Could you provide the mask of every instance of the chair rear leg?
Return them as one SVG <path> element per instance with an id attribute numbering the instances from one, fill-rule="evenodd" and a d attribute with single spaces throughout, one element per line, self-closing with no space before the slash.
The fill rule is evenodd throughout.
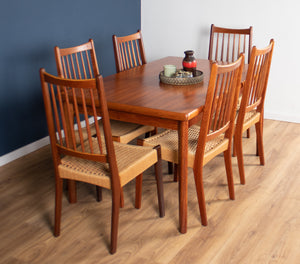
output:
<path id="1" fill-rule="evenodd" d="M 72 180 L 67 180 L 68 193 L 69 199 L 69 203 L 76 203 L 77 201 L 77 194 L 76 185 L 76 181 Z"/>
<path id="2" fill-rule="evenodd" d="M 96 186 L 96 192 L 97 200 L 98 202 L 102 201 L 102 188 L 100 186 Z"/>
<path id="3" fill-rule="evenodd" d="M 173 174 L 173 163 L 172 162 L 168 162 L 168 174 Z"/>
<path id="4" fill-rule="evenodd" d="M 224 158 L 226 171 L 228 186 L 229 192 L 229 196 L 231 200 L 234 200 L 235 198 L 234 187 L 233 174 L 232 169 L 231 152 L 231 148 L 229 147 L 224 153 Z"/>
<path id="5" fill-rule="evenodd" d="M 250 128 L 248 128 L 247 131 L 247 138 L 250 138 Z"/>
<path id="6" fill-rule="evenodd" d="M 102 188 L 100 186 L 96 186 L 96 199 L 98 202 L 102 201 Z M 120 207 L 123 208 L 124 206 L 124 197 L 123 190 L 121 187 L 120 203 Z"/>
<path id="7" fill-rule="evenodd" d="M 257 139 L 257 148 L 260 159 L 260 164 L 263 165 L 265 164 L 264 154 L 263 141 L 263 127 L 262 122 L 259 122 L 255 124 Z"/>
<path id="8" fill-rule="evenodd" d="M 236 152 L 235 139 L 234 140 L 235 136 L 233 136 L 233 145 L 232 150 L 233 148 L 232 152 L 232 156 L 235 157 L 236 157 Z"/>
<path id="9" fill-rule="evenodd" d="M 160 217 L 164 217 L 165 213 L 164 199 L 163 188 L 162 170 L 161 155 L 161 148 L 159 145 L 152 148 L 157 150 L 157 163 L 154 165 L 155 167 L 156 182 L 157 186 L 158 197 L 159 213 Z M 136 188 L 142 189 L 141 186 L 142 184 L 141 179 L 136 178 L 136 183 L 138 186 L 136 185 Z M 142 146 L 143 146 L 143 140 L 139 139 L 137 139 L 137 145 Z M 136 199 L 136 206 L 138 205 L 137 202 L 137 196 Z M 139 198 L 140 200 L 142 199 L 140 198 Z M 141 198 L 141 193 L 140 196 Z M 140 207 L 135 207 L 138 208 Z"/>
<path id="10" fill-rule="evenodd" d="M 123 188 L 121 188 L 120 191 L 120 208 L 124 208 L 124 197 Z"/>
<path id="11" fill-rule="evenodd" d="M 174 163 L 174 182 L 178 182 L 178 164 Z"/>
<path id="12" fill-rule="evenodd" d="M 154 130 L 151 131 L 150 134 L 152 136 L 157 134 L 158 132 L 158 128 L 156 127 L 155 126 Z"/>
<path id="13" fill-rule="evenodd" d="M 154 165 L 155 167 L 155 172 L 157 188 L 158 201 L 159 209 L 159 213 L 160 217 L 164 217 L 165 215 L 164 193 L 163 186 L 162 168 L 161 153 L 161 147 L 159 146 L 157 146 L 153 148 L 157 150 L 158 162 Z"/>
<path id="14" fill-rule="evenodd" d="M 141 207 L 142 191 L 142 184 L 143 174 L 139 174 L 141 175 L 137 176 L 135 182 L 136 180 L 136 189 L 135 204 L 135 208 L 140 209 Z"/>
<path id="15" fill-rule="evenodd" d="M 56 237 L 60 235 L 61 214 L 62 208 L 62 200 L 63 184 L 63 180 L 59 178 L 59 179 L 56 180 L 55 202 L 55 217 L 54 232 L 54 236 L 56 236 Z"/>
<path id="16" fill-rule="evenodd" d="M 178 164 L 174 163 L 174 165 L 172 162 L 168 162 L 168 174 L 173 174 L 174 179 L 173 180 L 174 182 L 178 182 Z"/>

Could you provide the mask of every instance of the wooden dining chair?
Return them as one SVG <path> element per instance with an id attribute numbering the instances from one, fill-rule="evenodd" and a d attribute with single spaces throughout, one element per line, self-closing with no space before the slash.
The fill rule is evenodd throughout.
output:
<path id="1" fill-rule="evenodd" d="M 116 35 L 112 35 L 114 51 L 115 59 L 116 71 L 119 72 L 125 71 L 135 67 L 140 66 L 147 63 L 145 53 L 143 41 L 142 34 L 140 30 L 135 33 L 130 35 L 117 37 Z"/>
<path id="2" fill-rule="evenodd" d="M 240 88 L 241 78 L 244 62 L 244 55 L 242 54 L 238 60 L 231 64 L 224 65 L 212 64 L 210 77 L 205 104 L 202 115 L 201 126 L 197 125 L 191 126 L 188 131 L 188 155 L 187 166 L 193 168 L 202 225 L 207 225 L 207 221 L 205 201 L 203 185 L 203 166 L 220 153 L 224 153 L 224 155 L 230 199 L 235 199 L 231 159 L 231 146 L 237 102 Z M 178 132 L 174 130 L 166 130 L 164 132 L 143 140 L 143 146 L 150 146 L 161 145 L 162 159 L 171 162 L 178 164 Z"/>
<path id="3" fill-rule="evenodd" d="M 210 38 L 208 59 L 210 60 L 229 63 L 234 61 L 238 58 L 241 53 L 245 53 L 245 63 L 249 63 L 252 46 L 253 30 L 252 25 L 248 28 L 242 29 L 227 28 L 221 27 L 217 27 L 213 24 L 211 25 Z M 247 137 L 250 138 L 250 129 L 247 129 Z M 237 104 L 240 104 L 240 98 Z"/>
<path id="4" fill-rule="evenodd" d="M 121 188 L 131 180 L 136 179 L 136 209 L 141 206 L 141 187 L 142 173 L 151 166 L 155 166 L 157 185 L 159 210 L 159 214 L 161 218 L 165 215 L 164 206 L 160 151 L 160 147 L 145 147 L 114 142 L 112 138 L 110 123 L 102 76 L 98 76 L 94 79 L 79 80 L 60 78 L 46 73 L 44 69 L 40 69 L 40 76 L 43 96 L 54 165 L 56 186 L 54 235 L 59 236 L 60 230 L 62 203 L 62 193 L 63 179 L 67 179 L 84 182 L 112 190 L 111 248 L 110 252 L 115 254 L 117 247 L 117 238 Z M 91 118 L 94 122 L 96 134 L 92 134 L 90 123 Z M 97 121 L 101 112 L 102 129 Z M 87 139 L 82 135 L 87 131 Z M 79 137 L 79 144 L 76 138 Z"/>
<path id="5" fill-rule="evenodd" d="M 252 44 L 253 29 L 251 25 L 249 28 L 243 29 L 235 29 L 229 28 L 217 27 L 213 24 L 211 25 L 210 38 L 208 59 L 211 60 L 221 62 L 226 62 L 230 63 L 234 61 L 238 58 L 241 53 L 245 53 L 245 62 L 249 63 Z"/>
<path id="6" fill-rule="evenodd" d="M 94 78 L 99 75 L 99 71 L 97 59 L 93 41 L 91 38 L 88 42 L 74 47 L 64 48 L 62 49 L 57 46 L 54 49 L 57 68 L 58 76 L 65 78 L 72 79 L 85 79 Z M 123 143 L 127 143 L 135 139 L 140 136 L 155 131 L 155 128 L 152 126 L 143 125 L 115 120 L 110 120 L 110 122 L 113 140 L 119 142 Z M 76 201 L 76 197 L 72 194 L 75 188 L 73 183 L 69 181 L 68 185 L 71 190 L 70 195 L 70 200 Z M 99 202 L 102 198 L 101 189 L 97 187 L 97 198 Z M 124 207 L 123 195 L 122 191 L 122 196 L 121 207 Z M 94 126 L 92 126 L 91 129 L 94 133 L 96 132 Z"/>
<path id="7" fill-rule="evenodd" d="M 270 69 L 274 45 L 274 40 L 272 39 L 267 47 L 262 49 L 257 49 L 255 45 L 252 50 L 248 69 L 246 79 L 244 83 L 243 92 L 241 103 L 239 108 L 234 137 L 234 153 L 236 153 L 237 157 L 241 184 L 245 184 L 245 176 L 243 156 L 242 145 L 242 133 L 255 124 L 257 140 L 257 153 L 260 158 L 260 164 L 263 165 L 265 164 L 263 144 L 263 124 L 264 104 Z"/>
<path id="8" fill-rule="evenodd" d="M 74 79 L 81 79 L 94 78 L 99 74 L 99 70 L 93 40 L 91 39 L 86 43 L 74 47 L 66 48 L 62 49 L 56 46 L 55 49 L 55 55 L 58 75 L 65 78 Z M 119 121 L 117 120 L 110 120 L 112 132 L 113 140 L 123 143 L 127 143 L 140 136 L 153 131 L 155 127 L 151 126 L 146 126 L 133 123 Z"/>

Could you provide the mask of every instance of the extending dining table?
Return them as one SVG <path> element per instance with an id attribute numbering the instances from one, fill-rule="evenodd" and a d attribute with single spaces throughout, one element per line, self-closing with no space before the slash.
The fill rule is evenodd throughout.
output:
<path id="1" fill-rule="evenodd" d="M 179 158 L 178 162 L 179 182 L 179 229 L 181 233 L 186 233 L 187 229 L 187 185 L 188 169 L 187 165 L 188 147 L 188 128 L 200 120 L 203 107 L 205 103 L 207 89 L 210 75 L 212 61 L 199 59 L 197 61 L 197 69 L 203 72 L 203 81 L 197 84 L 187 85 L 171 85 L 160 82 L 159 74 L 163 69 L 163 65 L 170 64 L 176 65 L 178 69 L 182 68 L 182 57 L 166 57 L 120 73 L 111 75 L 104 78 L 104 84 L 110 118 L 117 120 L 131 122 L 163 128 L 177 130 L 178 134 Z"/>

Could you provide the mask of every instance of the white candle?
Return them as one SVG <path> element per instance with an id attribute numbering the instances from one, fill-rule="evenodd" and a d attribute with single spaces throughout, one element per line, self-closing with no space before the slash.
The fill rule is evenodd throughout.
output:
<path id="1" fill-rule="evenodd" d="M 164 65 L 164 74 L 166 77 L 170 77 L 174 74 L 176 73 L 176 66 L 174 65 Z"/>

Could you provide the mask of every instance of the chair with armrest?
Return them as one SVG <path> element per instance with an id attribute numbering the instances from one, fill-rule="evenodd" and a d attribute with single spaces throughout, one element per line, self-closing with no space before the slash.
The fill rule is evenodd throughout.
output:
<path id="1" fill-rule="evenodd" d="M 213 24 L 211 25 L 210 38 L 208 59 L 210 60 L 229 63 L 235 61 L 239 57 L 240 53 L 245 53 L 245 63 L 249 63 L 252 46 L 253 29 L 251 25 L 249 28 L 241 29 L 237 29 L 229 28 L 217 27 Z M 247 133 L 247 137 L 250 138 L 250 131 L 248 128 Z M 241 103 L 239 98 L 238 105 Z"/>
<path id="2" fill-rule="evenodd" d="M 238 60 L 231 64 L 224 65 L 212 64 L 211 73 L 204 108 L 202 115 L 201 125 L 195 125 L 190 127 L 188 133 L 188 157 L 187 166 L 193 168 L 195 182 L 202 224 L 207 226 L 207 219 L 203 183 L 203 166 L 220 153 L 224 153 L 224 155 L 230 199 L 235 199 L 234 186 L 232 173 L 231 154 L 231 145 L 235 121 L 236 109 L 239 94 L 243 65 L 244 67 L 244 55 L 242 54 Z M 161 145 L 162 159 L 174 163 L 178 164 L 178 132 L 174 130 L 167 130 L 161 133 L 143 140 L 143 146 L 150 146 Z"/>
<path id="3" fill-rule="evenodd" d="M 243 156 L 242 145 L 242 133 L 255 124 L 257 140 L 257 153 L 260 158 L 260 164 L 264 166 L 265 160 L 264 160 L 263 137 L 263 124 L 264 104 L 267 86 L 271 63 L 274 44 L 274 40 L 272 39 L 267 47 L 262 49 L 257 49 L 255 45 L 252 50 L 248 69 L 246 79 L 244 83 L 242 98 L 238 113 L 234 137 L 234 151 L 237 156 L 240 178 L 241 183 L 245 185 L 245 176 Z"/>
<path id="4" fill-rule="evenodd" d="M 74 47 L 64 48 L 62 49 L 56 46 L 54 50 L 58 74 L 58 76 L 65 78 L 72 79 L 85 79 L 94 78 L 99 74 L 99 70 L 93 41 L 91 38 L 88 42 Z M 132 123 L 115 120 L 110 120 L 110 122 L 113 140 L 119 142 L 123 143 L 127 143 L 144 134 L 149 133 L 154 130 L 154 126 L 148 126 Z M 101 189 L 97 187 L 97 199 L 101 201 Z M 73 190 L 75 189 L 74 182 L 71 186 L 69 183 L 69 187 Z M 95 134 L 95 127 L 92 125 L 91 129 Z M 123 207 L 124 203 L 122 198 L 121 206 Z M 69 200 L 76 200 L 76 197 L 74 197 Z M 74 191 L 70 192 L 74 194 Z"/>
<path id="5" fill-rule="evenodd" d="M 64 179 L 84 182 L 112 190 L 111 248 L 110 252 L 115 254 L 117 247 L 117 241 L 121 188 L 131 180 L 136 179 L 136 209 L 141 206 L 141 189 L 142 173 L 151 166 L 155 166 L 158 195 L 159 213 L 160 217 L 164 217 L 164 206 L 162 176 L 161 170 L 160 147 L 152 148 L 125 144 L 113 141 L 104 89 L 102 76 L 98 76 L 94 79 L 79 80 L 60 78 L 46 73 L 44 69 L 40 69 L 40 76 L 50 141 L 55 172 L 55 218 L 54 235 L 59 237 L 60 231 L 62 200 L 62 188 Z M 94 121 L 95 134 L 91 132 L 90 118 Z M 102 122 L 102 130 L 99 123 Z M 100 115 L 101 119 L 97 122 Z"/>

